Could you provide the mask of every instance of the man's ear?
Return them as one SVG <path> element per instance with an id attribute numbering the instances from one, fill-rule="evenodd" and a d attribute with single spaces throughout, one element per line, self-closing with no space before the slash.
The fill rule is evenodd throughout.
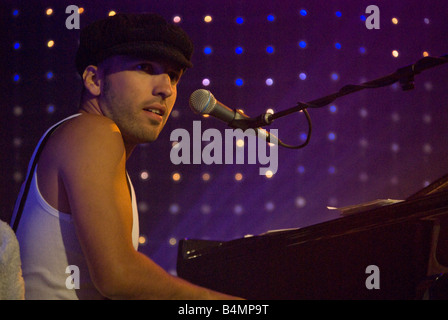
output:
<path id="1" fill-rule="evenodd" d="M 94 96 L 99 96 L 101 92 L 100 78 L 98 73 L 98 69 L 96 66 L 90 65 L 85 68 L 83 75 L 83 79 L 84 87 Z"/>

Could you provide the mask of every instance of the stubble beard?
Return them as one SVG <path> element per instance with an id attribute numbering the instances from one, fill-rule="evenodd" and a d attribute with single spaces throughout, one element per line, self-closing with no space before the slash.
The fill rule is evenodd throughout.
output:
<path id="1" fill-rule="evenodd" d="M 153 142 L 157 139 L 161 129 L 156 125 L 151 125 L 149 121 L 142 123 L 142 115 L 138 112 L 143 109 L 139 107 L 133 107 L 133 101 L 125 101 L 119 98 L 111 88 L 110 82 L 106 77 L 104 81 L 103 90 L 103 94 L 104 108 L 102 108 L 104 114 L 112 120 L 118 127 L 123 137 L 124 142 L 137 145 L 137 144 Z"/>

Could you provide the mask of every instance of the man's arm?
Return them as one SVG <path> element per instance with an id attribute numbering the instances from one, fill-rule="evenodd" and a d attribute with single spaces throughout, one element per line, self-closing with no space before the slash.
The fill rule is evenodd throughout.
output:
<path id="1" fill-rule="evenodd" d="M 63 128 L 58 138 L 63 149 L 58 155 L 59 170 L 67 195 L 77 234 L 88 265 L 92 280 L 99 291 L 108 298 L 125 299 L 229 299 L 233 297 L 197 286 L 169 274 L 145 255 L 135 250 L 132 244 L 132 212 L 131 197 L 126 178 L 126 153 L 121 135 L 115 124 L 104 116 L 84 115 L 73 120 Z"/>

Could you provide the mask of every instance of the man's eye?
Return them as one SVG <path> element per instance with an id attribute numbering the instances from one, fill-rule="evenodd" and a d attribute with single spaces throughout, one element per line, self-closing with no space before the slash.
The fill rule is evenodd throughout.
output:
<path id="1" fill-rule="evenodd" d="M 177 83 L 179 81 L 180 77 L 181 76 L 177 73 L 175 72 L 172 72 L 168 73 L 168 74 L 172 82 Z"/>
<path id="2" fill-rule="evenodd" d="M 166 72 L 156 69 L 155 68 L 152 64 L 148 63 L 141 63 L 137 65 L 136 65 L 135 69 L 139 71 L 141 71 L 151 75 L 155 75 L 160 73 L 158 72 L 164 73 Z M 167 73 L 172 83 L 176 83 L 180 80 L 181 72 L 172 71 Z"/>
<path id="3" fill-rule="evenodd" d="M 145 73 L 153 74 L 154 72 L 153 68 L 151 64 L 141 64 L 137 65 L 136 69 L 140 71 L 147 72 Z"/>

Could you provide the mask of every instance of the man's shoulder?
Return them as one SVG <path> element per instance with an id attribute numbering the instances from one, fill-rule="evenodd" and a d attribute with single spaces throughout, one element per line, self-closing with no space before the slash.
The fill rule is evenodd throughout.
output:
<path id="1" fill-rule="evenodd" d="M 105 138 L 108 136 L 114 136 L 118 134 L 121 136 L 120 132 L 116 124 L 112 120 L 105 116 L 85 113 L 86 114 L 81 114 L 66 121 L 55 131 L 54 136 L 61 136 L 69 141 L 78 138 L 89 138 L 88 141 L 100 138 Z"/>
<path id="2" fill-rule="evenodd" d="M 68 155 L 72 156 L 76 156 L 77 152 L 88 153 L 94 154 L 99 147 L 107 153 L 115 151 L 121 153 L 124 148 L 122 137 L 117 125 L 110 119 L 104 116 L 91 114 L 82 114 L 66 121 L 55 131 L 52 137 L 49 141 L 49 148 L 62 151 L 60 156 Z"/>
<path id="3" fill-rule="evenodd" d="M 101 115 L 86 113 L 82 113 L 78 115 L 80 116 L 73 117 L 63 123 L 61 127 L 65 127 L 65 128 L 74 132 L 74 133 L 78 132 L 80 133 L 87 132 L 91 130 L 98 131 L 104 131 L 106 132 L 111 130 L 114 131 L 118 130 L 116 124 L 109 118 L 105 116 Z"/>

